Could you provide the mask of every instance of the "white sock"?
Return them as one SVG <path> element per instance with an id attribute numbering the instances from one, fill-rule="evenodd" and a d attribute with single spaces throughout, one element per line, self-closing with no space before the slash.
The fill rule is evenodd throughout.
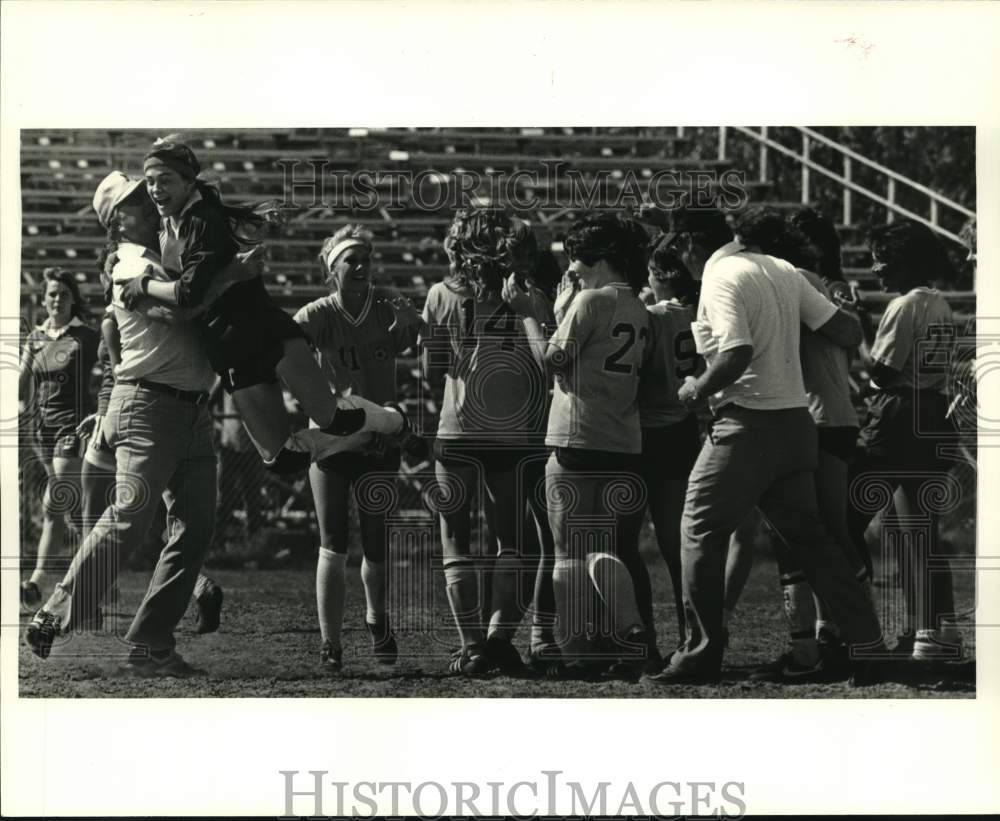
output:
<path id="1" fill-rule="evenodd" d="M 467 561 L 458 561 L 445 566 L 446 592 L 463 648 L 484 642 L 479 601 L 479 590 L 478 575 L 474 566 Z"/>
<path id="2" fill-rule="evenodd" d="M 361 578 L 365 593 L 366 607 L 366 623 L 374 625 L 384 625 L 387 619 L 386 598 L 386 568 L 384 562 L 374 563 L 364 558 L 361 567 Z"/>
<path id="3" fill-rule="evenodd" d="M 577 559 L 556 560 L 553 572 L 553 586 L 557 612 L 556 629 L 556 640 L 565 655 L 585 649 L 588 615 L 587 603 L 590 599 L 590 586 L 585 561 Z"/>
<path id="4" fill-rule="evenodd" d="M 316 594 L 321 636 L 324 643 L 329 641 L 334 648 L 340 648 L 345 595 L 345 570 L 347 557 L 346 553 L 336 553 L 331 549 L 320 547 L 316 578 Z"/>
<path id="5" fill-rule="evenodd" d="M 365 413 L 365 420 L 362 431 L 393 435 L 400 433 L 404 426 L 404 418 L 400 412 L 392 408 L 385 408 L 360 396 L 351 395 L 338 398 L 338 408 L 353 409 L 363 409 Z"/>
<path id="6" fill-rule="evenodd" d="M 643 630 L 643 623 L 638 609 L 631 575 L 623 563 L 614 555 L 607 553 L 595 553 L 590 556 L 587 564 L 588 574 L 611 617 L 614 634 L 618 639 L 623 639 L 636 629 Z"/>
<path id="7" fill-rule="evenodd" d="M 816 611 L 812 591 L 801 571 L 788 574 L 783 574 L 780 579 L 782 587 L 784 608 L 790 631 L 793 656 L 798 663 L 807 666 L 813 666 L 819 662 L 819 651 L 815 634 Z"/>

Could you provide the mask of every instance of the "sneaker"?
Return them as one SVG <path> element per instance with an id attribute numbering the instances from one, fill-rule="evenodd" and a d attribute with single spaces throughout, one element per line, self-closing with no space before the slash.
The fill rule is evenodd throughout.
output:
<path id="1" fill-rule="evenodd" d="M 667 662 L 655 645 L 650 648 L 646 658 L 643 663 L 642 670 L 642 675 L 655 675 L 663 670 Z"/>
<path id="2" fill-rule="evenodd" d="M 373 624 L 366 621 L 366 625 L 372 644 L 372 651 L 377 662 L 384 665 L 392 665 L 396 663 L 398 656 L 398 650 L 393 631 L 389 630 L 388 621 L 382 625 Z"/>
<path id="3" fill-rule="evenodd" d="M 23 610 L 32 611 L 39 607 L 42 601 L 41 592 L 38 586 L 34 581 L 26 580 L 20 583 L 20 603 Z"/>
<path id="4" fill-rule="evenodd" d="M 457 657 L 453 657 L 449 666 L 450 672 L 470 678 L 481 678 L 487 676 L 490 670 L 490 662 L 483 645 L 477 644 L 462 649 Z"/>
<path id="5" fill-rule="evenodd" d="M 124 673 L 144 678 L 155 677 L 188 677 L 199 674 L 198 670 L 191 665 L 179 654 L 173 650 L 159 652 L 150 650 L 143 646 L 134 646 L 128 659 L 121 669 Z"/>
<path id="6" fill-rule="evenodd" d="M 721 679 L 721 670 L 705 671 L 687 670 L 670 665 L 655 675 L 645 676 L 644 680 L 654 684 L 663 686 L 674 685 L 711 685 L 718 684 Z"/>
<path id="7" fill-rule="evenodd" d="M 334 648 L 328 640 L 322 644 L 320 658 L 320 665 L 326 672 L 333 673 L 340 673 L 343 668 L 342 656 L 343 652 L 341 648 Z"/>
<path id="8" fill-rule="evenodd" d="M 44 610 L 39 610 L 34 615 L 27 627 L 25 633 L 25 640 L 35 655 L 43 659 L 47 659 L 50 654 L 52 645 L 56 637 L 60 635 L 61 621 L 59 617 Z"/>
<path id="9" fill-rule="evenodd" d="M 196 600 L 197 614 L 195 632 L 199 634 L 206 634 L 218 631 L 220 624 L 222 607 L 224 596 L 222 588 L 212 580 L 207 580 L 201 593 Z"/>
<path id="10" fill-rule="evenodd" d="M 814 664 L 804 664 L 797 661 L 791 653 L 785 653 L 775 661 L 760 667 L 753 671 L 748 678 L 752 681 L 762 682 L 787 683 L 829 681 L 829 674 L 822 663 L 822 657 L 818 657 Z"/>
<path id="11" fill-rule="evenodd" d="M 524 673 L 525 666 L 521 656 L 510 640 L 494 635 L 487 639 L 485 647 L 486 653 L 493 668 L 505 675 Z"/>
<path id="12" fill-rule="evenodd" d="M 914 641 L 911 657 L 915 660 L 941 660 L 948 659 L 957 660 L 962 658 L 963 652 L 962 639 L 954 629 L 941 629 L 937 630 L 917 630 Z"/>
<path id="13" fill-rule="evenodd" d="M 561 653 L 557 646 L 543 646 L 529 650 L 527 657 L 527 668 L 539 677 L 552 680 L 557 680 L 563 678 L 563 665 Z"/>

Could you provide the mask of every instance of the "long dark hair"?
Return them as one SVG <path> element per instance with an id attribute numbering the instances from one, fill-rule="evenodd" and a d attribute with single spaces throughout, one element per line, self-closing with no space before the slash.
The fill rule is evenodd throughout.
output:
<path id="1" fill-rule="evenodd" d="M 844 281 L 841 242 L 833 220 L 823 212 L 804 205 L 792 213 L 789 219 L 789 223 L 804 234 L 819 253 L 816 273 L 829 280 Z"/>
<path id="2" fill-rule="evenodd" d="M 186 179 L 192 181 L 200 196 L 214 209 L 222 214 L 229 226 L 232 238 L 242 247 L 255 244 L 261 241 L 265 227 L 275 221 L 270 216 L 276 207 L 274 203 L 264 203 L 255 206 L 233 205 L 224 202 L 217 187 L 201 177 L 201 165 L 191 148 L 185 143 L 179 134 L 170 134 L 155 141 L 151 149 L 144 158 L 144 164 L 154 159 L 167 166 Z"/>
<path id="3" fill-rule="evenodd" d="M 646 283 L 648 272 L 647 266 L 649 237 L 642 225 L 634 219 L 611 213 L 598 213 L 573 223 L 564 244 L 567 255 L 571 261 L 578 260 L 590 267 L 602 259 L 617 272 L 622 274 L 637 295 Z"/>
<path id="4" fill-rule="evenodd" d="M 954 283 L 956 273 L 944 245 L 927 226 L 911 219 L 901 219 L 893 223 L 875 227 L 869 232 L 868 243 L 872 252 L 882 263 L 896 270 L 899 284 L 907 290 L 927 284 L 938 278 Z"/>
<path id="5" fill-rule="evenodd" d="M 765 254 L 785 260 L 796 267 L 814 271 L 818 266 L 820 253 L 810 242 L 805 234 L 786 220 L 782 214 L 775 209 L 764 206 L 755 206 L 746 210 L 736 221 L 735 230 L 741 241 L 750 246 L 756 246 Z"/>

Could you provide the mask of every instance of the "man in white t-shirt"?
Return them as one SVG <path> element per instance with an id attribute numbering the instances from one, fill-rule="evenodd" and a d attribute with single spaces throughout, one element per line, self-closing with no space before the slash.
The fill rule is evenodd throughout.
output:
<path id="1" fill-rule="evenodd" d="M 690 477 L 681 528 L 683 591 L 688 636 L 665 670 L 650 680 L 663 684 L 713 683 L 720 677 L 724 643 L 722 624 L 725 565 L 729 536 L 754 506 L 758 506 L 796 555 L 814 589 L 828 602 L 847 642 L 856 650 L 884 650 L 878 618 L 837 542 L 820 522 L 813 474 L 817 466 L 817 441 L 802 376 L 799 353 L 800 323 L 844 346 L 859 343 L 861 334 L 856 320 L 821 296 L 790 264 L 765 255 L 746 252 L 733 240 L 719 211 L 683 209 L 675 220 L 677 252 L 694 276 L 703 279 L 697 320 L 691 325 L 699 351 L 706 359 L 707 369 L 699 378 L 688 377 L 677 396 L 691 408 L 707 398 L 715 417 L 713 427 Z M 875 671 L 871 662 L 855 663 L 854 683 L 869 681 Z"/>

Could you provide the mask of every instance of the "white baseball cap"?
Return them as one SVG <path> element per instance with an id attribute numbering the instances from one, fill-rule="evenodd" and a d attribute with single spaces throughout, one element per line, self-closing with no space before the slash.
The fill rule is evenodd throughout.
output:
<path id="1" fill-rule="evenodd" d="M 143 183 L 143 179 L 131 179 L 120 171 L 113 171 L 100 182 L 93 199 L 93 207 L 102 226 L 107 229 L 115 209 L 119 204 L 136 190 Z"/>

